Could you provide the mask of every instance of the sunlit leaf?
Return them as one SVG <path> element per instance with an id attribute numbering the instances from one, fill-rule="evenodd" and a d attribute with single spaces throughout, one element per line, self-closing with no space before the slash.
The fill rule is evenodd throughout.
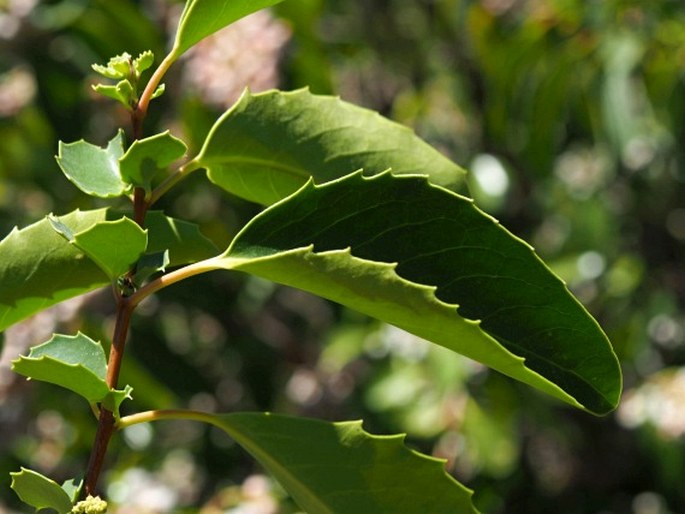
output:
<path id="1" fill-rule="evenodd" d="M 127 272 L 145 250 L 147 246 L 147 233 L 129 218 L 123 217 L 115 221 L 105 221 L 99 222 L 79 233 L 75 233 L 64 223 L 53 217 L 49 217 L 54 228 L 64 236 L 102 269 L 108 277 L 112 280 Z"/>
<path id="2" fill-rule="evenodd" d="M 171 53 L 178 57 L 201 40 L 222 28 L 252 13 L 267 7 L 280 3 L 283 0 L 187 0 L 184 10 L 181 16 L 173 48 Z"/>
<path id="3" fill-rule="evenodd" d="M 246 199 L 264 204 L 271 204 L 294 192 L 311 178 L 317 183 L 327 182 L 361 169 L 369 176 L 391 169 L 394 174 L 428 174 L 432 183 L 463 191 L 465 187 L 465 171 L 415 135 L 410 129 L 384 118 L 377 113 L 345 102 L 336 97 L 315 95 L 304 89 L 292 92 L 271 91 L 253 95 L 247 90 L 237 104 L 220 118 L 210 132 L 199 155 L 187 164 L 187 168 L 199 167 L 206 168 L 210 179 L 226 190 Z"/>
<path id="4" fill-rule="evenodd" d="M 11 487 L 23 502 L 35 508 L 37 511 L 43 509 L 54 509 L 59 514 L 66 514 L 71 512 L 72 506 L 71 499 L 68 493 L 54 481 L 34 471 L 22 467 L 20 472 L 10 473 L 12 480 Z"/>
<path id="5" fill-rule="evenodd" d="M 609 341 L 596 322 L 526 244 L 474 206 L 471 200 L 429 183 L 422 177 L 397 177 L 386 173 L 369 179 L 357 174 L 321 186 L 307 185 L 296 194 L 264 211 L 246 226 L 219 261 L 221 267 L 243 271 L 318 294 L 385 321 L 480 362 L 592 413 L 603 414 L 616 407 L 621 389 L 621 372 Z"/>
<path id="6" fill-rule="evenodd" d="M 235 413 L 211 416 L 211 423 L 223 430 L 255 457 L 283 486 L 304 511 L 311 513 L 357 514 L 361 513 L 444 514 L 474 514 L 478 513 L 471 501 L 472 492 L 457 482 L 445 472 L 444 461 L 423 455 L 407 448 L 404 444 L 404 435 L 376 436 L 363 430 L 360 422 L 347 422 L 333 423 L 311 419 L 289 417 L 264 413 Z"/>
<path id="7" fill-rule="evenodd" d="M 32 314 L 61 301 L 87 292 L 110 283 L 109 277 L 86 255 L 54 230 L 50 220 L 46 218 L 21 230 L 15 229 L 0 242 L 0 331 Z M 170 266 L 178 266 L 217 255 L 217 250 L 213 243 L 203 236 L 195 224 L 170 218 L 156 210 L 147 215 L 148 242 L 147 251 L 151 253 L 169 251 Z M 75 211 L 59 218 L 63 225 L 68 226 L 72 233 L 80 233 L 103 221 L 120 219 L 122 214 L 106 209 L 88 211 Z"/>
<path id="8" fill-rule="evenodd" d="M 102 403 L 109 409 L 116 413 L 121 402 L 130 396 L 131 389 L 111 390 L 105 382 L 106 372 L 106 361 L 104 351 L 100 343 L 95 341 L 79 332 L 76 336 L 70 336 L 55 334 L 48 342 L 32 348 L 28 356 L 21 356 L 12 362 L 12 370 L 29 378 L 54 384 L 69 389 L 92 403 Z"/>
<path id="9" fill-rule="evenodd" d="M 82 140 L 66 144 L 60 141 L 57 159 L 58 164 L 68 179 L 84 192 L 90 195 L 98 197 L 117 197 L 123 195 L 130 189 L 130 185 L 122 180 L 119 170 L 119 159 L 124 155 L 123 140 L 123 133 L 121 129 L 114 138 L 110 141 L 105 149 Z"/>

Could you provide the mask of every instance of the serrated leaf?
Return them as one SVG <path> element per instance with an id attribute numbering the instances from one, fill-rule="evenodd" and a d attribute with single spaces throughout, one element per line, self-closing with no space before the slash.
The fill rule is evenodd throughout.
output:
<path id="1" fill-rule="evenodd" d="M 127 272 L 143 253 L 147 246 L 147 231 L 142 230 L 136 223 L 127 217 L 123 217 L 115 221 L 107 221 L 99 222 L 79 233 L 75 233 L 64 223 L 58 220 L 54 221 L 54 217 L 49 217 L 53 227 L 102 269 L 109 278 L 113 280 Z"/>
<path id="2" fill-rule="evenodd" d="M 222 28 L 252 13 L 267 7 L 280 3 L 283 0 L 187 0 L 180 19 L 179 24 L 171 54 L 178 57 L 201 40 Z"/>
<path id="3" fill-rule="evenodd" d="M 160 97 L 165 91 L 165 84 L 160 84 L 155 90 L 150 98 L 153 99 Z"/>
<path id="4" fill-rule="evenodd" d="M 342 514 L 376 513 L 411 514 L 474 514 L 478 512 L 471 502 L 472 492 L 457 482 L 445 472 L 444 461 L 426 456 L 408 449 L 404 444 L 404 436 L 375 436 L 364 431 L 360 422 L 331 423 L 319 420 L 289 417 L 264 413 L 234 413 L 211 416 L 211 423 L 222 429 L 251 454 L 280 482 L 302 509 L 311 514 L 329 513 Z"/>
<path id="5" fill-rule="evenodd" d="M 58 153 L 56 159 L 60 167 L 69 180 L 85 193 L 93 196 L 106 198 L 122 196 L 130 189 L 130 185 L 125 183 L 122 179 L 119 170 L 119 159 L 124 155 L 123 140 L 123 131 L 120 130 L 104 149 L 83 140 L 67 144 L 60 141 Z"/>
<path id="6" fill-rule="evenodd" d="M 101 345 L 80 332 L 75 336 L 70 336 L 55 334 L 48 342 L 32 348 L 28 356 L 21 356 L 12 362 L 12 370 L 28 378 L 46 382 L 63 387 L 76 393 L 92 403 L 101 403 L 118 417 L 118 408 L 125 399 L 130 398 L 131 389 L 128 385 L 124 390 L 111 390 L 105 382 L 106 372 L 106 359 Z"/>
<path id="7" fill-rule="evenodd" d="M 384 118 L 377 113 L 342 101 L 337 97 L 314 95 L 303 89 L 292 92 L 271 91 L 253 95 L 247 90 L 238 102 L 218 120 L 210 132 L 199 154 L 186 167 L 206 167 L 209 179 L 229 192 L 246 199 L 268 205 L 293 193 L 311 178 L 318 184 L 339 178 L 361 169 L 369 176 L 391 169 L 394 174 L 428 173 L 432 183 L 452 189 L 465 190 L 465 171 L 422 140 L 406 127 Z"/>
<path id="8" fill-rule="evenodd" d="M 105 353 L 100 343 L 94 341 L 80 332 L 75 336 L 60 335 L 56 334 L 47 342 L 31 348 L 28 357 L 20 357 L 20 361 L 30 360 L 35 361 L 44 357 L 55 360 L 67 365 L 79 365 L 99 380 L 104 382 L 106 375 L 107 363 Z M 39 378 L 24 373 L 28 378 Z"/>
<path id="9" fill-rule="evenodd" d="M 61 487 L 67 494 L 71 500 L 72 504 L 76 502 L 80 494 L 83 483 L 83 480 L 80 480 L 77 484 L 76 479 L 71 479 L 64 482 Z"/>
<path id="10" fill-rule="evenodd" d="M 151 189 L 152 179 L 162 170 L 185 155 L 187 148 L 183 141 L 171 135 L 169 131 L 164 132 L 144 139 L 135 141 L 120 160 L 120 172 L 124 181 L 138 187 L 144 188 L 148 193 Z"/>
<path id="11" fill-rule="evenodd" d="M 92 86 L 93 90 L 98 93 L 120 102 L 130 110 L 135 102 L 135 92 L 132 85 L 128 79 L 125 79 L 120 81 L 115 85 L 96 84 Z"/>
<path id="12" fill-rule="evenodd" d="M 152 51 L 148 50 L 139 54 L 137 58 L 133 60 L 133 67 L 138 78 L 143 72 L 151 67 L 154 62 L 154 55 Z"/>
<path id="13" fill-rule="evenodd" d="M 258 215 L 239 233 L 218 264 L 224 268 L 241 270 L 323 296 L 390 323 L 433 342 L 474 359 L 563 400 L 599 415 L 616 408 L 621 389 L 621 372 L 609 341 L 596 322 L 527 245 L 473 205 L 473 201 L 431 184 L 422 177 L 396 177 L 386 173 L 369 179 L 357 174 L 320 186 L 306 185 L 298 193 Z"/>
<path id="14" fill-rule="evenodd" d="M 34 471 L 25 468 L 21 468 L 21 472 L 10 473 L 12 480 L 11 487 L 23 502 L 35 508 L 37 511 L 43 509 L 54 509 L 59 514 L 66 514 L 71 512 L 72 506 L 71 500 L 69 494 L 54 481 Z"/>
<path id="15" fill-rule="evenodd" d="M 106 363 L 104 352 L 100 344 L 93 341 L 79 332 L 76 336 L 54 335 L 50 341 L 31 349 L 29 356 L 21 356 L 12 362 L 12 370 L 29 378 L 52 383 L 73 391 L 82 396 L 91 402 L 98 402 L 107 395 L 109 389 L 105 383 Z"/>
<path id="16" fill-rule="evenodd" d="M 107 65 L 103 65 L 95 64 L 91 65 L 93 70 L 107 78 L 114 79 L 119 79 L 128 78 L 131 74 L 132 56 L 126 52 L 110 58 Z"/>
<path id="17" fill-rule="evenodd" d="M 110 283 L 110 279 L 92 260 L 57 233 L 47 217 L 21 230 L 15 229 L 0 242 L 0 331 L 32 314 L 64 300 L 93 290 Z M 217 250 L 211 241 L 202 235 L 197 226 L 191 223 L 170 218 L 158 211 L 148 212 L 146 223 L 148 230 L 148 252 L 155 252 L 169 250 L 170 266 L 178 266 L 207 258 L 217 254 Z M 76 233 L 83 232 L 97 223 L 120 218 L 122 214 L 104 209 L 88 211 L 75 211 L 58 219 Z"/>

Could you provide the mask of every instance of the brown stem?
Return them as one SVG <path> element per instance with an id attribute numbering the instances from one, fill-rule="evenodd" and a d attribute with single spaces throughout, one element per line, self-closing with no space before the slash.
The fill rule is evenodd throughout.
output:
<path id="1" fill-rule="evenodd" d="M 111 389 L 116 389 L 124 353 L 124 349 L 133 310 L 142 297 L 136 301 L 117 293 L 117 315 L 107 367 L 106 384 Z M 103 465 L 109 442 L 114 431 L 116 422 L 113 412 L 101 406 L 96 435 L 92 447 L 85 479 L 84 495 L 96 495 L 96 489 Z M 147 114 L 149 102 L 163 76 L 176 58 L 173 52 L 164 59 L 151 78 L 131 114 L 131 121 L 134 141 L 140 139 L 143 133 L 143 122 Z M 134 193 L 134 219 L 140 227 L 144 227 L 145 218 L 150 202 L 143 188 L 135 188 Z M 132 275 L 136 268 L 132 268 L 128 275 Z"/>
<path id="2" fill-rule="evenodd" d="M 143 188 L 137 187 L 134 191 L 134 221 L 142 228 L 144 228 L 145 221 L 145 217 L 150 204 L 146 198 L 146 193 Z"/>
<path id="3" fill-rule="evenodd" d="M 115 428 L 115 421 L 113 413 L 102 406 L 100 413 L 96 435 L 91 452 L 85 479 L 85 495 L 96 495 L 95 491 L 102 468 L 108 445 Z M 132 305 L 125 296 L 118 299 L 117 316 L 107 369 L 106 382 L 111 389 L 116 389 L 119 373 L 124 352 L 124 348 L 133 309 Z"/>

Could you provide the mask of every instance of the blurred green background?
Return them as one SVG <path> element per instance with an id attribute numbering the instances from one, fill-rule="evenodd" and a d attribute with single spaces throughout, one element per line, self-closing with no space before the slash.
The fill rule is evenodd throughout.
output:
<path id="1" fill-rule="evenodd" d="M 169 127 L 197 148 L 215 118 L 249 85 L 253 89 L 310 87 L 314 92 L 336 94 L 408 125 L 470 172 L 471 191 L 478 204 L 531 244 L 565 280 L 609 334 L 625 373 L 625 395 L 618 411 L 602 420 L 577 412 L 526 387 L 394 329 L 314 297 L 239 274 L 211 274 L 168 289 L 142 306 L 134 324 L 123 379 L 135 388 L 130 410 L 176 406 L 222 411 L 260 409 L 340 420 L 364 418 L 366 430 L 377 433 L 407 432 L 411 446 L 447 460 L 448 471 L 476 491 L 475 504 L 486 514 L 660 514 L 685 512 L 685 271 L 685 159 L 685 4 L 677 0 L 288 0 L 270 12 L 254 15 L 198 46 L 166 77 L 167 92 L 153 107 L 146 134 Z M 77 191 L 60 173 L 53 158 L 58 142 L 83 138 L 101 145 L 129 121 L 121 108 L 91 92 L 91 64 L 125 51 L 134 54 L 149 48 L 162 57 L 182 5 L 164 0 L 0 0 L 0 237 L 43 216 L 101 204 Z M 224 435 L 188 421 L 128 429 L 111 447 L 106 494 L 121 506 L 115 512 L 159 513 L 178 512 L 273 514 L 299 512 L 280 489 Z M 68 332 L 78 328 L 106 342 L 113 324 L 111 294 L 105 291 L 50 311 L 7 331 L 0 375 L 0 514 L 21 511 L 7 474 L 25 464 L 60 480 L 82 473 L 96 427 L 81 399 L 48 385 L 29 383 L 7 372 L 7 361 L 56 329 Z M 163 200 L 167 213 L 195 220 L 221 247 L 259 208 L 221 193 L 198 174 Z"/>

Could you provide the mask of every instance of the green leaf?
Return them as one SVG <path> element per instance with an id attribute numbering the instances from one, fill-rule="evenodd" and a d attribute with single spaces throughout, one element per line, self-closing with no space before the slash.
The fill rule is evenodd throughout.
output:
<path id="1" fill-rule="evenodd" d="M 132 65 L 133 63 L 132 56 L 126 52 L 125 53 L 110 58 L 107 65 L 94 64 L 91 66 L 93 70 L 107 78 L 114 79 L 122 79 L 129 78 L 132 73 Z"/>
<path id="2" fill-rule="evenodd" d="M 168 266 L 174 267 L 202 260 L 217 254 L 218 250 L 212 241 L 203 235 L 197 224 L 169 217 L 160 211 L 149 211 L 146 218 L 146 225 L 148 232 L 148 240 L 147 253 L 153 253 L 168 250 L 169 256 Z"/>
<path id="3" fill-rule="evenodd" d="M 444 471 L 444 461 L 426 456 L 408 449 L 404 444 L 404 435 L 376 436 L 363 431 L 360 421 L 333 423 L 311 419 L 289 417 L 264 413 L 234 413 L 212 416 L 210 422 L 223 430 L 258 460 L 280 483 L 287 490 L 302 509 L 310 513 L 352 514 L 367 513 L 438 514 L 473 514 L 478 512 L 471 502 L 472 492 L 457 482 Z"/>
<path id="4" fill-rule="evenodd" d="M 135 141 L 120 160 L 120 167 L 121 175 L 124 181 L 135 186 L 144 188 L 148 193 L 151 189 L 152 180 L 158 173 L 185 155 L 187 148 L 183 141 L 172 136 L 168 131 L 143 139 Z"/>
<path id="5" fill-rule="evenodd" d="M 127 272 L 143 253 L 147 246 L 147 231 L 142 230 L 136 223 L 127 217 L 123 217 L 115 221 L 107 221 L 99 222 L 79 233 L 75 233 L 64 223 L 49 215 L 48 219 L 56 230 L 63 235 L 103 270 L 108 277 L 113 280 Z"/>
<path id="6" fill-rule="evenodd" d="M 267 7 L 280 3 L 283 0 L 187 0 L 186 4 L 180 19 L 179 24 L 171 54 L 177 58 L 182 54 L 201 40 L 222 28 L 252 13 Z"/>
<path id="7" fill-rule="evenodd" d="M 133 68 L 137 77 L 139 77 L 143 72 L 151 67 L 154 62 L 154 55 L 152 51 L 148 50 L 139 54 L 137 58 L 133 60 Z"/>
<path id="8" fill-rule="evenodd" d="M 165 84 L 160 84 L 155 90 L 150 98 L 153 99 L 160 97 L 165 91 Z"/>
<path id="9" fill-rule="evenodd" d="M 84 192 L 90 195 L 103 198 L 123 196 L 131 187 L 122 180 L 119 170 L 119 159 L 124 155 L 123 142 L 123 131 L 120 130 L 104 149 L 83 140 L 77 142 L 66 144 L 60 141 L 56 159 L 60 167 L 69 180 Z"/>
<path id="10" fill-rule="evenodd" d="M 120 81 L 115 85 L 96 84 L 92 86 L 93 90 L 98 93 L 118 101 L 130 110 L 135 103 L 136 99 L 136 94 L 132 85 L 128 79 L 125 79 Z"/>
<path id="11" fill-rule="evenodd" d="M 82 367 L 88 376 L 92 376 L 100 381 L 104 382 L 106 376 L 107 364 L 105 354 L 101 344 L 92 340 L 87 336 L 79 332 L 76 336 L 68 336 L 55 334 L 47 343 L 31 348 L 28 358 L 21 356 L 17 362 L 32 362 L 44 359 L 57 361 L 65 365 Z M 32 375 L 21 373 L 30 378 L 39 378 Z M 17 364 L 23 367 L 25 364 Z"/>
<path id="12" fill-rule="evenodd" d="M 164 271 L 169 264 L 169 254 L 167 250 L 160 252 L 156 252 L 143 255 L 137 263 L 136 272 L 133 279 L 134 283 L 139 286 L 149 277 L 155 273 L 162 271 Z"/>
<path id="13" fill-rule="evenodd" d="M 110 283 L 108 276 L 90 259 L 81 251 L 56 232 L 47 217 L 21 230 L 15 229 L 0 242 L 0 331 L 17 322 L 35 313 L 59 302 L 90 291 Z M 207 258 L 217 254 L 217 250 L 213 243 L 201 234 L 197 226 L 191 223 L 170 218 L 158 211 L 148 212 L 146 223 L 148 230 L 148 252 L 162 252 L 169 249 L 170 266 L 178 266 Z M 80 233 L 102 221 L 119 219 L 122 214 L 104 209 L 88 211 L 76 211 L 60 217 L 60 221 L 74 233 Z"/>
<path id="14" fill-rule="evenodd" d="M 72 506 L 71 500 L 69 494 L 55 482 L 39 473 L 22 467 L 20 472 L 9 473 L 12 478 L 11 487 L 23 502 L 35 508 L 37 511 L 43 509 L 54 509 L 59 514 L 66 514 L 71 512 Z"/>
<path id="15" fill-rule="evenodd" d="M 433 342 L 474 359 L 563 400 L 597 414 L 604 414 L 616 407 L 621 389 L 621 373 L 610 343 L 595 321 L 527 245 L 473 205 L 473 201 L 427 182 L 426 177 L 397 177 L 388 173 L 367 179 L 358 173 L 318 187 L 310 183 L 293 196 L 258 215 L 240 232 L 219 262 L 220 267 L 244 271 L 323 296 L 390 323 Z"/>
<path id="16" fill-rule="evenodd" d="M 415 135 L 410 129 L 382 117 L 377 113 L 342 101 L 337 97 L 313 95 L 306 88 L 292 92 L 272 91 L 253 95 L 247 90 L 236 105 L 219 119 L 210 132 L 199 154 L 185 168 L 202 167 L 207 169 L 209 179 L 226 190 L 243 198 L 263 204 L 271 204 L 296 191 L 312 177 L 315 183 L 323 183 L 362 169 L 369 176 L 391 169 L 394 174 L 428 173 L 433 183 L 452 189 L 465 190 L 465 171 Z"/>
<path id="17" fill-rule="evenodd" d="M 83 484 L 83 480 L 81 480 L 77 483 L 75 479 L 71 479 L 64 482 L 61 487 L 66 492 L 69 497 L 72 504 L 76 502 L 80 494 Z"/>
<path id="18" fill-rule="evenodd" d="M 12 370 L 29 378 L 51 383 L 73 391 L 92 403 L 101 403 L 118 416 L 118 409 L 123 400 L 130 398 L 131 388 L 127 386 L 124 390 L 110 390 L 105 381 L 107 369 L 105 355 L 100 343 L 79 332 L 76 336 L 55 335 L 47 342 L 31 349 L 28 357 L 22 356 L 12 362 Z"/>

